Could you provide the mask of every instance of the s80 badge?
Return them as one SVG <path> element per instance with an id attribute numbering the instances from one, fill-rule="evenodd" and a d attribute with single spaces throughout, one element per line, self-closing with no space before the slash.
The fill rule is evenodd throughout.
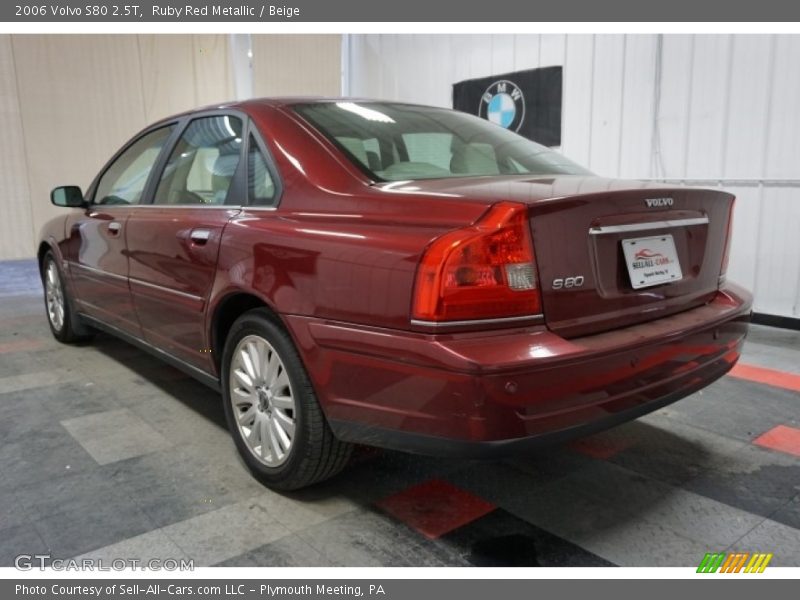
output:
<path id="1" fill-rule="evenodd" d="M 576 288 L 583 286 L 585 278 L 581 275 L 574 276 L 554 279 L 552 283 L 552 289 L 556 290 Z"/>

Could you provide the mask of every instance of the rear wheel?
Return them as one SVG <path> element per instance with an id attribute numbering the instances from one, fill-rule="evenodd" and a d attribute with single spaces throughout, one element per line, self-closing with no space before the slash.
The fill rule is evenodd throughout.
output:
<path id="1" fill-rule="evenodd" d="M 298 489 L 326 479 L 338 473 L 348 462 L 352 449 L 351 445 L 336 439 L 327 424 L 307 374 L 291 339 L 266 310 L 258 309 L 246 313 L 234 323 L 226 341 L 222 364 L 222 384 L 226 417 L 237 448 L 251 472 L 269 487 L 281 490 Z"/>
<path id="2" fill-rule="evenodd" d="M 45 297 L 46 312 L 51 331 L 56 339 L 64 343 L 75 343 L 87 341 L 93 337 L 93 332 L 86 325 L 82 323 L 79 316 L 74 311 L 73 306 L 66 289 L 62 275 L 52 251 L 47 251 L 42 264 L 42 274 Z"/>

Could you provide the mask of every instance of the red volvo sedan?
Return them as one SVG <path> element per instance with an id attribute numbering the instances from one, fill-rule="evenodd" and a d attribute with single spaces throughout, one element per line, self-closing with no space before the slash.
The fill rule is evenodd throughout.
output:
<path id="1" fill-rule="evenodd" d="M 751 311 L 751 295 L 725 279 L 734 197 L 724 192 L 600 178 L 562 156 L 482 119 L 441 108 L 353 99 L 260 99 L 195 111 L 160 121 L 135 136 L 103 168 L 85 193 L 75 186 L 56 187 L 50 198 L 55 205 L 73 208 L 44 226 L 38 250 L 50 328 L 57 339 L 68 343 L 86 339 L 99 329 L 124 338 L 220 390 L 235 444 L 254 475 L 275 489 L 296 489 L 334 475 L 347 463 L 353 442 L 434 455 L 495 457 L 591 433 L 635 418 L 699 390 L 727 372 L 739 358 Z"/>

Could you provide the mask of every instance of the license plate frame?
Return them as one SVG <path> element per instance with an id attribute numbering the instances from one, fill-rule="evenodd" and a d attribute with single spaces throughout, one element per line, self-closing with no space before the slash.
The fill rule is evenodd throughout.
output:
<path id="1" fill-rule="evenodd" d="M 623 239 L 621 243 L 632 288 L 636 290 L 679 281 L 683 279 L 683 274 L 673 236 L 669 233 L 660 235 L 637 238 Z"/>

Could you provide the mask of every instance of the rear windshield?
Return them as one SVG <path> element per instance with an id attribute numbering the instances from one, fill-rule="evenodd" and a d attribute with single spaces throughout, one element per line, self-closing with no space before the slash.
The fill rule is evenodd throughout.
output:
<path id="1" fill-rule="evenodd" d="M 460 112 L 438 108 L 379 102 L 331 102 L 294 105 L 295 111 L 336 144 L 344 154 L 372 179 L 378 181 L 393 181 L 510 174 L 554 175 L 559 174 L 586 175 L 590 172 L 556 152 L 483 119 Z"/>

